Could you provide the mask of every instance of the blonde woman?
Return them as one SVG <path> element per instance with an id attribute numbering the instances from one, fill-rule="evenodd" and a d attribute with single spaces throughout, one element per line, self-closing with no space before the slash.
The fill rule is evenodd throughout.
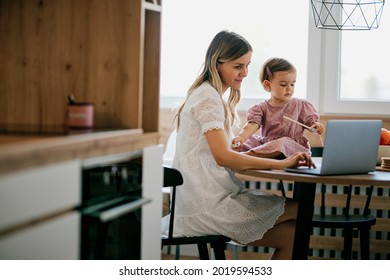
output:
<path id="1" fill-rule="evenodd" d="M 189 90 L 185 101 L 179 109 L 177 115 L 177 136 L 175 153 L 172 166 L 182 173 L 185 185 L 177 189 L 177 194 L 174 236 L 195 236 L 213 234 L 222 234 L 243 245 L 275 247 L 272 259 L 291 259 L 292 253 L 297 207 L 297 203 L 290 199 L 253 190 L 245 189 L 243 183 L 235 177 L 231 169 L 282 169 L 300 164 L 314 166 L 308 153 L 298 153 L 283 160 L 260 158 L 236 152 L 230 148 L 232 137 L 232 126 L 236 119 L 235 107 L 240 99 L 240 87 L 248 72 L 248 67 L 251 61 L 252 49 L 249 43 L 241 36 L 233 32 L 221 31 L 213 39 L 207 51 L 203 69 Z M 167 231 L 169 215 L 162 219 L 163 232 Z M 229 94 L 227 102 L 223 98 L 225 94 Z"/>

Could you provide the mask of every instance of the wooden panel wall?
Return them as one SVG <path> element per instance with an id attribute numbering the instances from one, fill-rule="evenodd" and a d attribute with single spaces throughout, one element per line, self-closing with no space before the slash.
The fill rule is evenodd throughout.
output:
<path id="1" fill-rule="evenodd" d="M 143 90 L 140 82 L 141 58 L 141 41 L 144 37 L 141 33 L 142 1 L 114 0 L 1 0 L 0 5 L 0 82 L 0 130 L 17 131 L 63 131 L 65 121 L 67 96 L 72 93 L 78 101 L 86 101 L 95 103 L 95 127 L 118 127 L 139 128 L 142 124 L 142 99 L 139 94 Z M 157 92 L 155 98 L 159 98 Z"/>

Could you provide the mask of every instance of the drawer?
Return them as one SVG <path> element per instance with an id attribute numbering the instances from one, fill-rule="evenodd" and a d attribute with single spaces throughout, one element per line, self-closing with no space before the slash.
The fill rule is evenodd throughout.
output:
<path id="1" fill-rule="evenodd" d="M 39 218 L 43 216 L 70 209 L 80 204 L 81 198 L 81 169 L 79 160 L 73 160 L 65 162 L 53 164 L 47 166 L 15 172 L 0 176 L 0 231 L 6 228 L 21 224 Z"/>
<path id="2" fill-rule="evenodd" d="M 0 237 L 0 259 L 5 260 L 70 260 L 79 259 L 79 246 L 80 218 L 79 213 L 74 210 L 51 219 L 22 229 L 12 234 Z"/>

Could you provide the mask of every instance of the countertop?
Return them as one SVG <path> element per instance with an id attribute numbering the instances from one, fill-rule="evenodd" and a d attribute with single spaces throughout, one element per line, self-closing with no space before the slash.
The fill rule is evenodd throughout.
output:
<path id="1" fill-rule="evenodd" d="M 63 135 L 29 134 L 0 134 L 0 175 L 6 173 L 20 170 L 25 168 L 36 167 L 47 164 L 74 159 L 84 159 L 97 156 L 101 156 L 137 150 L 149 145 L 154 145 L 159 143 L 159 132 L 143 133 L 142 129 L 120 129 L 122 130 L 102 131 L 98 132 L 78 133 Z"/>

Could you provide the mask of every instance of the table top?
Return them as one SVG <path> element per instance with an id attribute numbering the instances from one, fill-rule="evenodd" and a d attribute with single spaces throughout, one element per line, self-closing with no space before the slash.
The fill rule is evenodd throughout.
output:
<path id="1" fill-rule="evenodd" d="M 359 186 L 371 185 L 385 187 L 390 187 L 390 172 L 382 171 L 376 171 L 365 174 L 337 175 L 325 175 L 321 176 L 289 172 L 282 170 L 234 170 L 235 173 L 253 177 L 255 177 L 276 180 L 281 180 L 298 182 L 307 183 L 322 183 L 326 184 L 347 185 L 361 185 Z M 316 162 L 315 158 L 312 159 Z"/>

